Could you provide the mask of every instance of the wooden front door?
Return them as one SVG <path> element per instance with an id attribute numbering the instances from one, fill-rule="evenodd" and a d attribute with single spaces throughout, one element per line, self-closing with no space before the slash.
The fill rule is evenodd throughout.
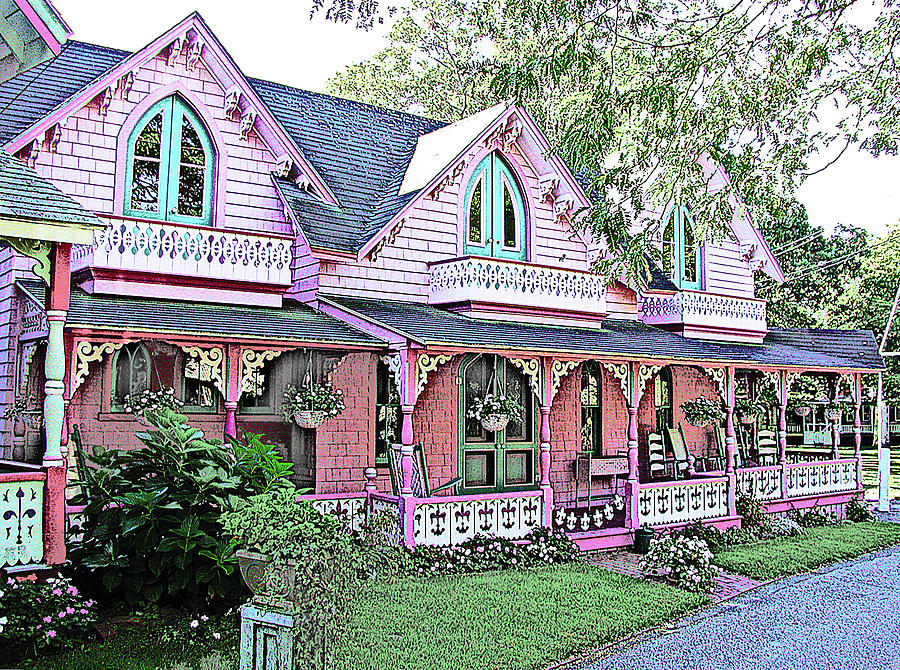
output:
<path id="1" fill-rule="evenodd" d="M 502 357 L 491 355 L 475 355 L 461 366 L 459 461 L 462 493 L 493 492 L 534 488 L 536 480 L 536 454 L 537 448 L 535 402 L 526 377 L 513 365 Z M 487 393 L 502 394 L 514 399 L 524 407 L 523 415 L 512 420 L 503 431 L 492 432 L 485 429 L 478 420 L 468 416 L 475 398 L 482 397 Z"/>

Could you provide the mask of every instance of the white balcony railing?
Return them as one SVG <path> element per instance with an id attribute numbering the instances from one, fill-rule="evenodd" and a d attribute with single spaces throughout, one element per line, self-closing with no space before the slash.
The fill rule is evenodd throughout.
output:
<path id="1" fill-rule="evenodd" d="M 786 498 L 854 491 L 859 488 L 857 459 L 838 460 L 791 464 L 785 465 Z"/>
<path id="2" fill-rule="evenodd" d="M 728 513 L 728 481 L 725 477 L 683 482 L 674 482 L 641 484 L 638 495 L 638 505 L 639 525 L 660 525 L 681 523 L 726 517 Z"/>
<path id="3" fill-rule="evenodd" d="M 291 280 L 291 238 L 284 236 L 250 233 L 169 223 L 116 219 L 112 219 L 104 230 L 95 233 L 93 246 L 79 245 L 72 250 L 72 271 L 88 267 L 165 274 L 181 276 L 287 286 Z"/>
<path id="4" fill-rule="evenodd" d="M 429 300 L 430 304 L 442 304 L 474 302 L 520 307 L 549 308 L 603 315 L 607 314 L 605 282 L 602 277 L 589 273 L 487 258 L 466 257 L 431 264 Z"/>
<path id="5" fill-rule="evenodd" d="M 643 319 L 647 324 L 658 325 L 683 324 L 687 326 L 707 327 L 712 326 L 718 329 L 763 333 L 767 330 L 766 313 L 766 301 L 757 299 L 726 296 L 696 291 L 684 291 L 670 295 L 644 295 L 641 300 Z"/>

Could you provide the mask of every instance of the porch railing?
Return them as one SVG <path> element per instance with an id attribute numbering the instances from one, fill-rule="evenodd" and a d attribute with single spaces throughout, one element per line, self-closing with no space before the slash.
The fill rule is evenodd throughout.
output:
<path id="1" fill-rule="evenodd" d="M 282 236 L 169 223 L 162 223 L 124 219 L 111 219 L 105 229 L 94 234 L 94 244 L 75 246 L 72 256 L 72 271 L 90 267 L 168 274 L 173 275 L 277 285 L 289 285 L 291 280 L 291 238 Z"/>
<path id="2" fill-rule="evenodd" d="M 332 515 L 353 531 L 360 531 L 368 516 L 368 497 L 366 492 L 319 494 L 298 496 L 298 500 L 308 500 L 316 510 L 322 514 Z"/>
<path id="3" fill-rule="evenodd" d="M 603 314 L 607 313 L 606 284 L 601 276 L 591 273 L 488 258 L 466 257 L 431 264 L 429 299 L 430 304 L 444 304 L 470 301 L 529 307 L 558 307 L 581 312 Z"/>
<path id="4" fill-rule="evenodd" d="M 782 469 L 780 465 L 740 469 L 736 470 L 736 478 L 738 491 L 755 497 L 760 500 L 769 501 L 783 498 L 782 475 Z"/>
<path id="5" fill-rule="evenodd" d="M 416 544 L 446 546 L 459 544 L 477 535 L 490 535 L 512 539 L 522 538 L 537 526 L 543 525 L 543 493 L 539 490 L 525 492 L 422 498 L 416 499 L 412 520 L 413 538 Z"/>
<path id="6" fill-rule="evenodd" d="M 707 479 L 682 482 L 671 482 L 640 484 L 638 494 L 638 525 L 662 525 L 691 522 L 696 520 L 726 517 L 728 513 L 728 479 L 724 477 L 712 477 Z"/>
<path id="7" fill-rule="evenodd" d="M 785 472 L 786 498 L 794 498 L 820 494 L 847 492 L 858 490 L 859 486 L 857 460 L 853 458 L 807 463 L 785 464 Z"/>
<path id="8" fill-rule="evenodd" d="M 42 563 L 44 556 L 44 493 L 47 474 L 43 471 L 36 472 L 22 472 L 0 473 L 0 568 Z"/>

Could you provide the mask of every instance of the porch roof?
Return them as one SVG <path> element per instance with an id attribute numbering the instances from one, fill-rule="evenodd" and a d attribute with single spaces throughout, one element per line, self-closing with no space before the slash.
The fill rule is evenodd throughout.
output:
<path id="1" fill-rule="evenodd" d="M 347 310 L 423 345 L 434 346 L 470 347 L 479 350 L 495 349 L 618 357 L 625 356 L 641 358 L 792 368 L 822 368 L 865 371 L 877 371 L 885 368 L 871 331 L 799 330 L 772 329 L 761 345 L 713 342 L 685 337 L 632 320 L 606 319 L 600 327 L 570 327 L 479 319 L 418 303 L 330 296 L 325 298 L 341 309 Z"/>
<path id="2" fill-rule="evenodd" d="M 238 306 L 90 294 L 73 285 L 66 323 L 66 328 L 87 328 L 111 331 L 125 331 L 203 335 L 219 337 L 297 342 L 316 342 L 371 347 L 385 346 L 383 342 L 349 325 L 300 303 L 286 301 L 282 308 Z M 44 284 L 31 280 L 21 280 L 16 283 L 42 305 L 44 298 Z"/>

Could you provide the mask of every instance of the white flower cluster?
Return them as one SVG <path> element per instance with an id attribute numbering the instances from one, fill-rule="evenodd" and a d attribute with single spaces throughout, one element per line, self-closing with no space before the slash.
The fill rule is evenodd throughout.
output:
<path id="1" fill-rule="evenodd" d="M 641 563 L 642 572 L 659 575 L 683 588 L 699 591 L 709 590 L 713 586 L 716 572 L 711 562 L 713 555 L 705 541 L 676 534 L 671 534 L 658 537 L 653 540 L 648 553 Z"/>
<path id="2" fill-rule="evenodd" d="M 125 397 L 123 405 L 125 413 L 132 413 L 138 416 L 142 416 L 146 411 L 157 411 L 163 409 L 170 409 L 174 410 L 182 406 L 183 402 L 175 397 L 175 391 L 171 388 L 162 388 L 155 391 L 147 389 L 135 395 L 130 394 Z"/>

